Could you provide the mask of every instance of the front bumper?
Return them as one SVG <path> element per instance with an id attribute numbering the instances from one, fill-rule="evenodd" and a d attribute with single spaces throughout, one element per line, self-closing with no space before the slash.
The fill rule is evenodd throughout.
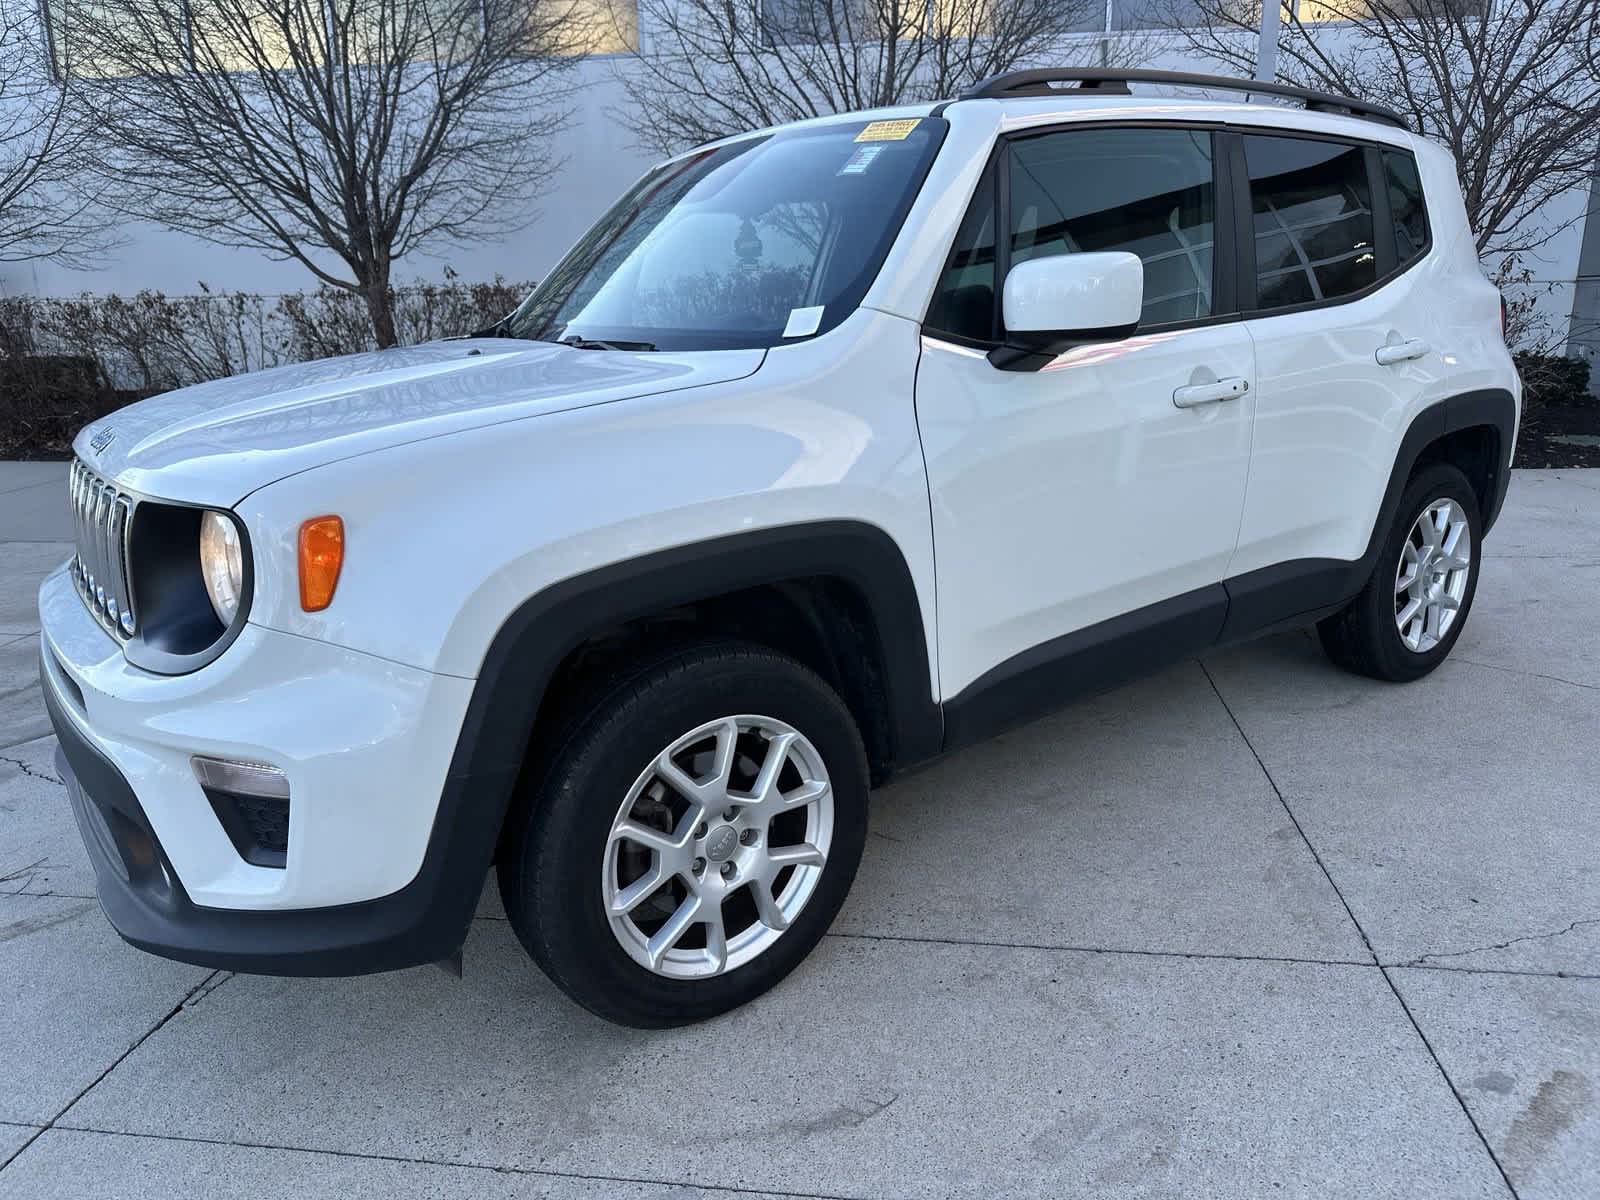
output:
<path id="1" fill-rule="evenodd" d="M 102 906 L 115 929 L 133 945 L 167 957 L 227 969 L 270 974 L 347 975 L 414 965 L 450 956 L 460 947 L 490 860 L 499 821 L 471 819 L 479 780 L 450 768 L 472 682 L 420 672 L 306 639 L 249 626 L 225 656 L 190 676 L 162 678 L 130 668 L 58 572 L 41 587 L 41 681 L 48 711 L 60 742 L 59 763 L 94 868 Z M 272 763 L 287 772 L 293 793 L 287 859 L 283 869 L 247 864 L 224 831 L 187 763 L 193 753 Z"/>

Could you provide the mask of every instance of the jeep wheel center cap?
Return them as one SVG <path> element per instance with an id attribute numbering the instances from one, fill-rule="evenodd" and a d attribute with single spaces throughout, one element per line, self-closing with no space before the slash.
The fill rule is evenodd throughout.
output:
<path id="1" fill-rule="evenodd" d="M 706 842 L 706 856 L 712 862 L 723 862 L 731 856 L 739 843 L 739 834 L 732 825 L 723 824 L 712 832 Z"/>

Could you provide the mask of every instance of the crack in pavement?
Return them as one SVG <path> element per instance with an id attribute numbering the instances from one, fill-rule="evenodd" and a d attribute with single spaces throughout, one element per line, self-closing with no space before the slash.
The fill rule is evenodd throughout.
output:
<path id="1" fill-rule="evenodd" d="M 197 984 L 186 992 L 181 1000 L 164 1016 L 138 1038 L 91 1082 L 80 1091 L 49 1121 L 38 1128 L 37 1132 L 0 1163 L 0 1173 L 40 1137 L 53 1128 L 91 1091 L 157 1032 L 190 1006 L 190 1001 L 205 989 L 208 994 L 207 984 L 225 972 L 211 971 Z"/>
<path id="2" fill-rule="evenodd" d="M 1529 678 L 1534 678 L 1556 682 L 1587 690 L 1600 690 L 1600 685 L 1585 683 L 1562 677 L 1486 663 L 1456 656 L 1451 661 Z"/>
<path id="3" fill-rule="evenodd" d="M 7 756 L 0 756 L 0 763 L 6 763 L 11 764 L 19 768 L 23 776 L 43 780 L 64 787 L 64 782 L 53 774 L 36 771 L 24 760 Z"/>
<path id="4" fill-rule="evenodd" d="M 1548 932 L 1517 936 L 1504 941 L 1455 951 L 1429 952 L 1405 962 L 1391 965 L 1409 967 L 1427 965 L 1429 960 L 1461 957 L 1478 953 L 1504 949 L 1520 943 L 1546 940 L 1562 936 L 1579 928 L 1591 925 L 1600 925 L 1600 918 L 1582 918 L 1574 921 L 1564 928 Z"/>

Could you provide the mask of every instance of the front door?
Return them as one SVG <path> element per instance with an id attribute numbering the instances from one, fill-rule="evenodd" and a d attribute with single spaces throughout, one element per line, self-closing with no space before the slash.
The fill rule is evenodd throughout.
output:
<path id="1" fill-rule="evenodd" d="M 1252 340 L 1234 314 L 1230 277 L 1219 292 L 1214 264 L 1231 253 L 1230 205 L 1219 202 L 1212 131 L 1201 128 L 1062 128 L 1014 137 L 1002 145 L 973 202 L 925 321 L 916 402 L 931 492 L 936 561 L 941 688 L 947 702 L 975 698 L 997 683 L 1012 692 L 1007 714 L 977 722 L 993 727 L 1024 715 L 1028 694 L 1046 704 L 1073 692 L 1039 676 L 1057 665 L 1069 675 L 1086 661 L 1077 650 L 1121 644 L 1145 622 L 1156 646 L 1165 630 L 1179 655 L 1214 636 L 1224 608 L 1220 583 L 1236 543 L 1251 447 L 1254 371 Z M 1103 250 L 1134 251 L 1145 267 L 1142 324 L 1131 338 L 1076 347 L 1035 373 L 992 367 L 984 352 L 1004 337 L 999 297 L 1008 265 L 1043 255 Z"/>

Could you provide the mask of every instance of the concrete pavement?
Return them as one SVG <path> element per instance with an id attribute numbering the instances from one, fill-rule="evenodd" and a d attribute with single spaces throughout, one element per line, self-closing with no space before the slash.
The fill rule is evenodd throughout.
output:
<path id="1" fill-rule="evenodd" d="M 57 471 L 0 469 L 0 1012 L 0 1199 L 208 1193 L 224 1179 L 229 1195 L 612 1197 L 1397 1196 L 1595 1197 L 1600 1181 L 1600 472 L 1521 472 L 1487 550 L 1476 608 L 1451 660 L 1425 682 L 1393 688 L 1338 673 L 1303 633 L 1266 639 L 1185 664 L 904 777 L 875 796 L 868 856 L 836 929 L 789 981 L 755 1005 L 697 1028 L 649 1034 L 609 1027 L 568 1004 L 523 956 L 492 894 L 485 895 L 459 982 L 432 968 L 358 980 L 278 980 L 209 972 L 145 957 L 117 940 L 92 901 L 92 878 L 61 792 L 34 678 L 36 580 L 68 553 Z"/>

